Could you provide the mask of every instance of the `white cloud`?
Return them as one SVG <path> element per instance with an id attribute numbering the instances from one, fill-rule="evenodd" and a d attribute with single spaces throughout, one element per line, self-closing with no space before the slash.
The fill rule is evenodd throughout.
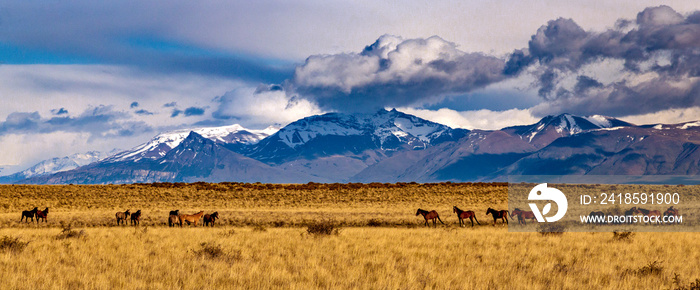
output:
<path id="1" fill-rule="evenodd" d="M 275 123 L 284 125 L 302 118 L 323 113 L 319 108 L 307 100 L 298 98 L 292 98 L 291 100 L 283 90 L 265 90 L 261 91 L 255 88 L 245 87 L 228 92 L 220 97 L 218 109 L 214 113 L 214 117 L 222 119 L 229 119 L 234 123 L 239 123 L 250 128 L 261 128 Z"/>
<path id="2" fill-rule="evenodd" d="M 649 124 L 674 124 L 700 120 L 700 107 L 694 107 L 679 109 L 670 109 L 647 114 L 626 116 L 624 117 L 620 117 L 620 119 L 625 121 L 640 125 Z"/>
<path id="3" fill-rule="evenodd" d="M 491 130 L 496 130 L 511 126 L 532 124 L 538 122 L 539 118 L 534 117 L 528 109 L 521 110 L 519 109 L 513 109 L 502 111 L 481 110 L 467 111 L 457 111 L 445 108 L 437 110 L 432 110 L 409 108 L 397 108 L 397 110 L 423 118 L 428 120 L 446 125 L 455 128 Z"/>

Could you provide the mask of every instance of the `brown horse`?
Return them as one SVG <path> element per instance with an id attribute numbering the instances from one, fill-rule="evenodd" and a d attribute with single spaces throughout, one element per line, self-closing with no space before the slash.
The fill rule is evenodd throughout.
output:
<path id="1" fill-rule="evenodd" d="M 219 212 L 215 212 L 210 215 L 209 214 L 205 214 L 203 217 L 204 225 L 207 226 L 208 226 L 210 223 L 213 228 L 214 224 L 214 223 L 217 218 L 219 218 L 218 213 Z"/>
<path id="2" fill-rule="evenodd" d="M 38 211 L 38 207 L 35 207 L 34 209 L 27 211 L 23 211 L 22 214 L 21 221 L 23 221 L 26 219 L 27 223 L 31 219 L 33 223 L 34 222 L 34 218 L 36 214 Z"/>
<path id="3" fill-rule="evenodd" d="M 134 225 L 140 225 L 141 210 L 138 210 L 132 214 L 131 215 L 131 224 Z"/>
<path id="4" fill-rule="evenodd" d="M 669 216 L 679 217 L 678 216 L 679 214 L 677 209 L 674 209 L 672 205 L 671 207 L 668 208 L 663 214 L 664 217 Z"/>
<path id="5" fill-rule="evenodd" d="M 453 206 L 453 212 L 457 214 L 459 221 L 461 227 L 465 225 L 464 219 L 469 218 L 471 222 L 472 228 L 475 220 L 476 220 L 477 224 L 481 225 L 480 224 L 476 218 L 475 213 L 472 211 L 464 211 L 455 206 Z"/>
<path id="6" fill-rule="evenodd" d="M 497 219 L 500 219 L 507 224 L 508 224 L 508 219 L 509 211 L 507 210 L 500 210 L 498 211 L 491 208 L 488 208 L 486 214 L 487 215 L 491 214 L 493 216 L 494 222 L 494 226 L 496 225 Z"/>
<path id="7" fill-rule="evenodd" d="M 182 223 L 185 222 L 189 225 L 189 224 L 193 223 L 195 227 L 197 224 L 204 214 L 204 213 L 205 212 L 201 211 L 197 213 L 190 215 L 184 214 L 180 214 L 179 216 L 180 222 L 180 226 L 182 226 Z"/>
<path id="8" fill-rule="evenodd" d="M 175 226 L 176 225 L 180 225 L 178 226 L 182 227 L 182 223 L 180 219 L 179 215 L 169 215 L 168 221 L 168 225 L 171 227 Z"/>
<path id="9" fill-rule="evenodd" d="M 515 208 L 513 212 L 509 214 L 512 220 L 513 216 L 517 216 L 519 224 L 526 225 L 526 219 L 531 219 L 533 222 L 537 219 L 532 211 L 525 211 L 518 209 L 520 208 Z"/>
<path id="10" fill-rule="evenodd" d="M 41 220 L 39 219 L 43 219 L 44 222 L 47 222 L 47 216 L 49 212 L 49 208 L 48 207 L 43 211 L 37 211 L 36 216 L 37 223 Z"/>
<path id="11" fill-rule="evenodd" d="M 419 208 L 416 213 L 416 216 L 421 215 L 424 217 L 426 226 L 429 226 L 428 221 L 428 220 L 432 220 L 435 227 L 437 226 L 436 221 L 436 219 L 440 221 L 443 225 L 444 223 L 440 218 L 437 212 L 434 210 L 429 211 L 423 210 Z"/>
<path id="12" fill-rule="evenodd" d="M 660 211 L 656 210 L 649 210 L 642 208 L 637 208 L 635 214 L 639 214 L 640 212 L 643 216 L 650 217 L 654 216 L 658 219 L 660 219 L 661 215 L 662 215 Z"/>
<path id="13" fill-rule="evenodd" d="M 117 225 L 124 224 L 125 224 L 130 215 L 130 213 L 128 209 L 124 212 L 117 212 L 115 215 L 117 223 Z"/>

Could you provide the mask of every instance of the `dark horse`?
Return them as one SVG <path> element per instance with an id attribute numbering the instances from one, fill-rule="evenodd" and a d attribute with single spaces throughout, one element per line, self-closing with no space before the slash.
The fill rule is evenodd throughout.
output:
<path id="1" fill-rule="evenodd" d="M 172 227 L 176 225 L 180 225 L 181 227 L 181 222 L 179 216 L 179 210 L 173 210 L 175 211 L 170 211 L 169 214 L 168 223 L 169 227 Z"/>
<path id="2" fill-rule="evenodd" d="M 465 224 L 464 219 L 469 218 L 471 222 L 472 228 L 475 220 L 476 220 L 477 224 L 481 225 L 480 224 L 476 218 L 475 214 L 473 211 L 467 210 L 469 211 L 464 211 L 455 206 L 453 206 L 453 212 L 458 214 L 457 215 L 459 220 L 460 226 L 464 226 Z"/>
<path id="3" fill-rule="evenodd" d="M 138 210 L 132 214 L 131 215 L 131 224 L 134 225 L 140 225 L 141 210 Z"/>
<path id="4" fill-rule="evenodd" d="M 28 211 L 23 211 L 22 214 L 21 221 L 25 220 L 25 218 L 28 223 L 31 218 L 32 222 L 34 222 L 34 218 L 38 210 L 38 206 L 33 209 Z"/>
<path id="5" fill-rule="evenodd" d="M 124 212 L 117 212 L 115 215 L 117 223 L 117 225 L 124 224 L 127 222 L 127 218 L 129 218 L 130 214 L 129 210 L 128 209 Z"/>
<path id="6" fill-rule="evenodd" d="M 492 214 L 494 221 L 494 226 L 496 225 L 497 219 L 500 219 L 507 224 L 508 224 L 508 219 L 509 211 L 507 210 L 502 210 L 498 211 L 491 208 L 488 208 L 486 214 L 487 215 Z"/>
<path id="7" fill-rule="evenodd" d="M 589 213 L 589 223 L 602 224 L 605 216 L 605 213 L 601 211 L 593 211 Z"/>
<path id="8" fill-rule="evenodd" d="M 421 215 L 424 217 L 426 226 L 429 226 L 428 221 L 428 220 L 432 220 L 435 227 L 437 226 L 436 221 L 436 219 L 440 221 L 443 225 L 444 223 L 440 218 L 437 212 L 434 210 L 429 211 L 423 210 L 419 208 L 416 213 L 416 216 Z"/>
<path id="9" fill-rule="evenodd" d="M 45 221 L 43 222 L 47 222 L 47 216 L 49 212 L 49 208 L 48 207 L 43 211 L 37 211 L 36 215 L 36 219 L 38 223 L 42 218 Z"/>
<path id="10" fill-rule="evenodd" d="M 530 219 L 534 221 L 536 218 L 533 212 L 531 211 L 525 211 L 518 209 L 520 208 L 515 208 L 513 212 L 509 214 L 512 220 L 513 216 L 517 216 L 518 220 L 518 223 L 521 224 L 526 225 L 526 219 Z"/>
<path id="11" fill-rule="evenodd" d="M 678 217 L 679 214 L 677 209 L 674 209 L 673 206 L 670 206 L 663 214 L 663 216 L 671 216 Z"/>
<path id="12" fill-rule="evenodd" d="M 216 219 L 219 218 L 218 213 L 219 212 L 215 212 L 210 215 L 211 214 L 205 214 L 203 217 L 204 225 L 207 226 L 208 226 L 210 223 L 213 228 Z"/>

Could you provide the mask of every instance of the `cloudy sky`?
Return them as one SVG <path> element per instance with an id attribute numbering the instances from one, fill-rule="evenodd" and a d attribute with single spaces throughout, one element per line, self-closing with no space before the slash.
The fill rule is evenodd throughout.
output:
<path id="1" fill-rule="evenodd" d="M 489 129 L 535 122 L 543 116 L 567 112 L 582 115 L 602 114 L 637 123 L 673 123 L 700 119 L 700 13 L 696 1 L 522 1 L 375 1 L 167 1 L 83 1 L 33 1 L 7 0 L 0 2 L 0 165 L 3 175 L 45 159 L 93 150 L 128 149 L 163 131 L 182 128 L 239 124 L 256 129 L 326 112 L 371 112 L 381 108 L 394 108 L 455 127 Z"/>

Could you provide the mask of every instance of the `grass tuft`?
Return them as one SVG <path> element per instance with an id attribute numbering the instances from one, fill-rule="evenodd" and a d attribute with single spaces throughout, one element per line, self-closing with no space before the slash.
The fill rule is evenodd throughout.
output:
<path id="1" fill-rule="evenodd" d="M 236 250 L 230 253 L 224 251 L 220 244 L 209 243 L 200 243 L 200 249 L 193 251 L 196 256 L 203 258 L 224 261 L 230 263 L 241 261 L 243 259 L 241 250 Z"/>
<path id="2" fill-rule="evenodd" d="M 630 241 L 634 234 L 633 232 L 613 232 L 613 238 L 611 238 L 615 241 Z"/>
<path id="3" fill-rule="evenodd" d="M 30 242 L 25 242 L 20 240 L 20 238 L 5 236 L 3 236 L 0 240 L 0 252 L 4 252 L 19 253 L 23 251 L 27 246 Z"/>
<path id="4" fill-rule="evenodd" d="M 76 231 L 78 230 L 73 230 L 70 224 L 68 224 L 63 226 L 61 233 L 59 233 L 55 238 L 61 240 L 59 239 L 80 238 L 84 238 L 88 236 L 84 230 Z"/>
<path id="5" fill-rule="evenodd" d="M 320 236 L 339 235 L 341 229 L 336 224 L 336 223 L 330 220 L 324 220 L 317 222 L 311 222 L 307 227 L 307 234 L 315 236 Z"/>

